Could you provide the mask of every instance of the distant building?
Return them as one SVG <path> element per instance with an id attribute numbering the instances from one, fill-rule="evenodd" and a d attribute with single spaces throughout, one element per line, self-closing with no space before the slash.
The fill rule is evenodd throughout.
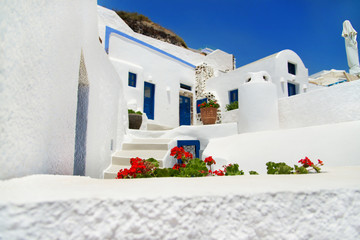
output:
<path id="1" fill-rule="evenodd" d="M 330 70 L 324 70 L 322 71 L 309 76 L 309 83 L 314 84 L 318 86 L 328 87 L 342 83 L 357 80 L 359 79 L 359 77 L 355 75 L 347 73 L 343 70 L 337 70 L 334 69 Z"/>

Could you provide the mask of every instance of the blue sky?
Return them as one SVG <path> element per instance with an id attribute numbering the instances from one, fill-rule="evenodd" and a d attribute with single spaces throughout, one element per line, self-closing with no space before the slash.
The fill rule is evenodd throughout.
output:
<path id="1" fill-rule="evenodd" d="M 344 40 L 341 36 L 343 20 L 349 19 L 356 31 L 360 32 L 360 0 L 185 0 L 179 1 L 157 0 L 98 0 L 98 4 L 107 8 L 140 13 L 147 16 L 153 21 L 173 31 L 185 40 L 188 46 L 195 49 L 207 47 L 219 49 L 235 55 L 238 67 L 285 49 L 290 49 L 296 52 L 302 59 L 310 74 L 323 70 L 336 69 L 348 71 Z"/>

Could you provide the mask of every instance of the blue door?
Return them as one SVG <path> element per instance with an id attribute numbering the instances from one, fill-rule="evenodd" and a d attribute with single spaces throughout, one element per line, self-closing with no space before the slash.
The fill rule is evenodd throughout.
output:
<path id="1" fill-rule="evenodd" d="M 154 120 L 154 101 L 155 85 L 147 82 L 144 82 L 144 113 L 146 113 L 148 118 Z"/>
<path id="2" fill-rule="evenodd" d="M 180 121 L 180 125 L 190 125 L 191 123 L 191 119 L 190 108 L 191 106 L 190 101 L 190 97 L 180 96 L 179 103 L 179 109 Z"/>
<path id="3" fill-rule="evenodd" d="M 296 85 L 288 82 L 287 86 L 288 84 L 288 96 L 292 96 L 297 94 L 296 89 Z"/>
<path id="4" fill-rule="evenodd" d="M 236 101 L 238 101 L 238 89 L 236 89 L 229 92 L 229 102 L 232 103 Z"/>

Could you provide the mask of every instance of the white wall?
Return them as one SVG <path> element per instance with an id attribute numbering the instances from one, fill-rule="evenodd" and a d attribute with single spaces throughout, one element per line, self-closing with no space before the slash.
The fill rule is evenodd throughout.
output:
<path id="1" fill-rule="evenodd" d="M 88 151 L 87 156 L 86 174 L 95 177 L 101 177 L 102 170 L 110 163 L 110 139 L 117 138 L 118 104 L 123 103 L 119 97 L 120 80 L 106 58 L 105 54 L 98 41 L 96 6 L 96 1 L 29 1 L 5 0 L 0 9 L 0 14 L 2 18 L 1 29 L 0 100 L 0 159 L 1 165 L 0 178 L 4 179 L 38 173 L 65 174 L 73 174 L 78 81 L 81 50 L 83 50 L 90 88 L 88 115 L 87 146 Z"/>
<path id="2" fill-rule="evenodd" d="M 203 153 L 203 158 L 212 156 L 218 164 L 214 168 L 222 168 L 223 164 L 238 163 L 240 168 L 247 172 L 251 170 L 254 170 L 260 173 L 266 173 L 266 163 L 270 161 L 277 162 L 284 162 L 293 167 L 294 164 L 298 164 L 298 161 L 307 156 L 316 163 L 318 158 L 324 162 L 326 167 L 347 166 L 360 165 L 360 150 L 359 146 L 360 140 L 360 121 L 356 121 L 303 128 L 290 129 L 274 131 L 267 131 L 252 133 L 247 133 L 221 138 L 211 139 Z"/>
<path id="3" fill-rule="evenodd" d="M 180 82 L 193 87 L 191 92 L 194 96 L 194 82 L 195 70 L 188 66 L 163 54 L 116 34 L 111 34 L 109 46 L 109 55 L 112 62 L 119 75 L 123 79 L 127 79 L 124 82 L 124 94 L 130 108 L 134 108 L 143 112 L 144 94 L 144 82 L 149 82 L 155 85 L 155 95 L 154 120 L 149 119 L 148 123 L 158 124 L 173 127 L 179 126 L 179 100 Z M 137 74 L 137 79 L 136 88 L 128 86 L 127 80 L 129 71 Z M 196 102 L 193 100 L 193 107 L 195 107 Z"/>
<path id="4" fill-rule="evenodd" d="M 128 180 L 100 180 L 81 177 L 55 176 L 32 176 L 0 182 L 0 191 L 6 194 L 0 195 L 0 239 L 51 239 L 55 238 L 62 239 L 122 239 L 126 240 L 157 239 L 253 239 L 257 240 L 288 239 L 343 239 L 352 240 L 359 239 L 359 230 L 360 224 L 358 220 L 360 212 L 359 167 L 340 168 L 321 174 L 271 176 L 267 175 L 190 178 L 159 178 Z"/>
<path id="5" fill-rule="evenodd" d="M 279 112 L 280 128 L 294 128 L 318 125 L 360 120 L 360 81 L 353 81 L 330 87 L 326 87 L 303 94 L 294 96 L 287 98 L 279 99 Z"/>
<path id="6" fill-rule="evenodd" d="M 245 82 L 249 72 L 255 72 L 264 71 L 268 72 L 271 77 L 273 82 L 277 87 L 277 93 L 279 98 L 287 97 L 288 95 L 287 82 L 298 84 L 299 88 L 299 94 L 304 92 L 303 86 L 308 84 L 308 72 L 299 56 L 294 52 L 290 50 L 284 50 L 277 53 L 244 66 L 228 73 L 222 74 L 217 77 L 207 80 L 206 85 L 206 90 L 209 91 L 215 92 L 219 98 L 220 107 L 222 112 L 225 112 L 225 107 L 229 102 L 229 91 L 239 88 L 239 86 Z M 288 74 L 288 62 L 291 62 L 297 65 L 296 75 Z"/>

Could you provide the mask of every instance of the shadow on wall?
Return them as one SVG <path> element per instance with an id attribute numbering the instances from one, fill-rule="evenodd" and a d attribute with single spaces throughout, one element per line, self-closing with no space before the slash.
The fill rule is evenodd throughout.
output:
<path id="1" fill-rule="evenodd" d="M 88 113 L 89 91 L 89 84 L 88 77 L 83 55 L 83 52 L 81 52 L 81 56 L 79 72 L 78 92 L 77 103 L 76 126 L 75 146 L 74 161 L 74 175 L 85 176 L 86 160 L 86 143 L 87 127 Z"/>

